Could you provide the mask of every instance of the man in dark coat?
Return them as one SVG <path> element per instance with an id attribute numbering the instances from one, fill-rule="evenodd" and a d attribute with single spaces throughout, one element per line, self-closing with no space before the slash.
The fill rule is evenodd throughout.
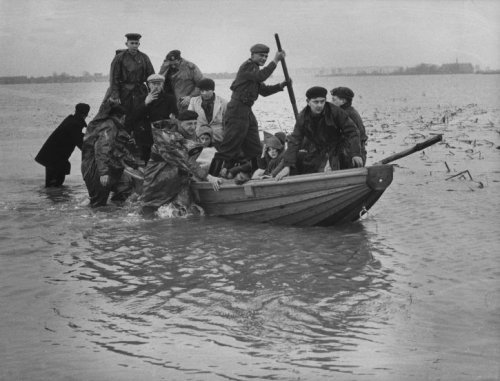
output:
<path id="1" fill-rule="evenodd" d="M 165 92 L 164 88 L 165 80 L 164 76 L 157 74 L 152 74 L 147 78 L 149 92 L 145 99 L 144 103 L 138 106 L 133 116 L 134 122 L 139 126 L 136 130 L 134 136 L 139 152 L 140 159 L 146 164 L 149 159 L 153 142 L 151 124 L 161 121 L 167 121 L 177 117 L 178 113 L 177 103 L 174 96 Z"/>
<path id="2" fill-rule="evenodd" d="M 53 132 L 44 144 L 35 158 L 35 160 L 46 168 L 45 177 L 45 187 L 58 187 L 62 186 L 66 175 L 70 173 L 70 164 L 69 159 L 75 147 L 82 148 L 82 144 L 83 136 L 82 129 L 87 126 L 85 119 L 87 118 L 90 108 L 88 104 L 80 103 L 75 106 L 75 113 L 66 117 L 63 121 Z"/>
<path id="3" fill-rule="evenodd" d="M 236 77 L 231 86 L 232 94 L 231 99 L 227 106 L 224 122 L 224 137 L 211 165 L 211 175 L 224 177 L 239 159 L 242 152 L 248 160 L 253 160 L 255 171 L 258 167 L 256 161 L 262 150 L 258 129 L 257 121 L 251 107 L 260 95 L 267 96 L 283 90 L 288 83 L 284 82 L 271 86 L 265 85 L 264 81 L 271 76 L 277 65 L 286 55 L 283 51 L 277 52 L 273 61 L 260 71 L 259 66 L 264 66 L 268 58 L 269 48 L 262 44 L 256 44 L 250 48 L 251 57 L 240 66 Z"/>
<path id="4" fill-rule="evenodd" d="M 129 33 L 125 35 L 127 39 L 126 43 L 127 49 L 122 51 L 118 51 L 111 64 L 110 75 L 110 87 L 105 97 L 104 102 L 109 100 L 114 103 L 120 103 L 127 111 L 127 116 L 132 115 L 136 110 L 144 101 L 148 93 L 145 84 L 148 77 L 154 73 L 154 68 L 148 56 L 139 50 L 141 35 L 136 33 Z M 126 120 L 126 127 L 130 132 L 139 127 L 130 120 Z"/>
<path id="5" fill-rule="evenodd" d="M 106 205 L 111 192 L 113 192 L 112 201 L 123 201 L 132 193 L 133 187 L 132 179 L 123 171 L 128 167 L 135 169 L 138 167 L 132 153 L 132 144 L 131 137 L 125 129 L 124 124 L 126 111 L 124 107 L 120 105 L 107 103 L 102 105 L 98 114 L 89 124 L 83 141 L 81 170 L 90 198 L 90 205 L 94 207 Z"/>
<path id="6" fill-rule="evenodd" d="M 361 157 L 359 133 L 355 124 L 343 110 L 331 103 L 326 102 L 327 89 L 320 87 L 313 87 L 306 91 L 307 106 L 300 112 L 292 134 L 289 139 L 287 151 L 284 156 L 284 167 L 276 176 L 277 181 L 288 175 L 293 168 L 297 174 L 323 172 L 328 162 L 332 170 L 343 169 L 363 166 L 363 161 Z M 348 157 L 350 162 L 340 162 L 340 157 Z M 299 152 L 302 148 L 307 148 L 306 152 Z M 306 139 L 308 144 L 303 145 Z"/>
<path id="7" fill-rule="evenodd" d="M 332 103 L 341 108 L 346 112 L 356 125 L 360 134 L 361 152 L 363 160 L 363 164 L 366 164 L 366 157 L 367 153 L 365 148 L 367 140 L 366 130 L 361 117 L 357 110 L 352 106 L 352 100 L 354 96 L 354 92 L 350 88 L 344 87 L 338 87 L 331 90 L 330 92 L 332 96 Z"/>

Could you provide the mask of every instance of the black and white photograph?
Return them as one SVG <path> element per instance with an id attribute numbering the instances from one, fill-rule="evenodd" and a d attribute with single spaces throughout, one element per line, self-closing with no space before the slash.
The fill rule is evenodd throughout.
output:
<path id="1" fill-rule="evenodd" d="M 0 381 L 252 381 L 256 380 L 305 381 L 487 381 L 500 380 L 500 1 L 489 0 L 0 0 L 0 191 Z"/>

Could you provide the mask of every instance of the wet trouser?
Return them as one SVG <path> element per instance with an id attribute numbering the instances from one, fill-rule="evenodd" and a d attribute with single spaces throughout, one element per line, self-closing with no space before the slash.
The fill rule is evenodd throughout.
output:
<path id="1" fill-rule="evenodd" d="M 63 185 L 67 171 L 63 168 L 49 167 L 45 167 L 45 187 L 59 187 Z"/>
<path id="2" fill-rule="evenodd" d="M 252 111 L 251 107 L 237 100 L 232 99 L 227 106 L 224 122 L 224 136 L 217 152 L 214 157 L 214 161 L 223 162 L 223 168 L 232 168 L 239 159 L 242 152 L 247 159 L 257 158 L 261 153 L 262 149 L 258 130 L 258 126 L 256 118 Z"/>
<path id="3" fill-rule="evenodd" d="M 123 170 L 119 170 L 115 171 L 109 175 L 109 181 L 108 186 L 104 187 L 101 183 L 99 174 L 95 162 L 92 162 L 90 166 L 84 175 L 84 180 L 89 194 L 91 207 L 106 206 L 110 193 L 113 192 L 112 201 L 121 202 L 126 200 L 133 191 L 133 183 L 131 177 L 123 172 Z"/>

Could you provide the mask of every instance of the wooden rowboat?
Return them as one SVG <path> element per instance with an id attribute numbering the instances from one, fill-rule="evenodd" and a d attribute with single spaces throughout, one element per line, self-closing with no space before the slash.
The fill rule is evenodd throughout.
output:
<path id="1" fill-rule="evenodd" d="M 257 180 L 252 180 L 242 185 L 237 185 L 233 183 L 224 183 L 218 192 L 214 191 L 209 183 L 201 182 L 193 183 L 192 187 L 196 201 L 205 211 L 208 215 L 225 217 L 249 221 L 302 226 L 328 226 L 341 223 L 354 221 L 371 208 L 391 183 L 393 178 L 393 165 L 376 165 L 368 167 L 329 172 L 287 177 L 278 182 L 273 179 Z"/>

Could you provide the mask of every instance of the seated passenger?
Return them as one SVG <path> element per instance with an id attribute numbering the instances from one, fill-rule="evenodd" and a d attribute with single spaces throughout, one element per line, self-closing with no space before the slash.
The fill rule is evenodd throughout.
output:
<path id="1" fill-rule="evenodd" d="M 204 147 L 202 151 L 198 157 L 197 160 L 200 166 L 208 171 L 212 160 L 216 152 L 215 148 L 212 144 L 212 129 L 207 126 L 198 126 L 196 130 L 197 138 L 199 143 L 203 145 Z"/>
<path id="2" fill-rule="evenodd" d="M 326 101 L 327 90 L 322 87 L 312 87 L 306 91 L 307 106 L 300 112 L 284 156 L 284 167 L 276 176 L 277 181 L 289 175 L 292 168 L 297 174 L 321 172 L 326 168 L 327 160 L 332 170 L 363 166 L 363 160 L 361 156 L 360 138 L 356 125 L 342 109 Z M 308 149 L 304 153 L 299 155 L 299 150 L 304 148 Z M 307 145 L 302 145 L 307 138 Z M 307 167 L 300 164 L 308 163 Z M 343 157 L 349 160 L 339 160 Z"/>
<path id="3" fill-rule="evenodd" d="M 196 132 L 197 138 L 200 143 L 205 147 L 212 147 L 213 145 L 213 130 L 207 125 L 197 126 Z"/>
<path id="4" fill-rule="evenodd" d="M 361 154 L 363 161 L 363 165 L 367 164 L 366 163 L 366 154 L 367 156 L 366 147 L 367 137 L 365 127 L 362 120 L 360 115 L 357 111 L 352 105 L 352 100 L 354 96 L 354 92 L 350 89 L 346 87 L 338 87 L 331 90 L 332 99 L 332 103 L 337 106 L 343 109 L 349 116 L 356 125 L 358 127 L 358 131 L 360 135 L 361 150 Z"/>
<path id="5" fill-rule="evenodd" d="M 227 105 L 227 101 L 214 93 L 215 85 L 213 80 L 209 78 L 204 78 L 197 83 L 202 95 L 191 98 L 188 109 L 197 112 L 198 116 L 198 129 L 202 126 L 208 126 L 212 129 L 213 139 L 212 144 L 217 148 L 222 141 L 223 135 L 223 121 Z"/>
<path id="6" fill-rule="evenodd" d="M 124 125 L 127 110 L 121 105 L 111 105 L 107 102 L 102 105 L 98 114 L 89 124 L 83 140 L 81 170 L 90 198 L 90 207 L 105 206 L 112 191 L 113 193 L 112 201 L 123 201 L 133 192 L 133 181 L 124 171 L 127 167 L 138 168 L 137 164 L 133 155 L 133 142 Z"/>
<path id="7" fill-rule="evenodd" d="M 283 169 L 284 165 L 283 155 L 284 153 L 284 145 L 278 136 L 282 138 L 281 132 L 273 135 L 264 131 L 264 141 L 262 154 L 258 161 L 259 169 L 256 170 L 252 176 L 252 179 L 260 179 L 274 177 Z"/>

